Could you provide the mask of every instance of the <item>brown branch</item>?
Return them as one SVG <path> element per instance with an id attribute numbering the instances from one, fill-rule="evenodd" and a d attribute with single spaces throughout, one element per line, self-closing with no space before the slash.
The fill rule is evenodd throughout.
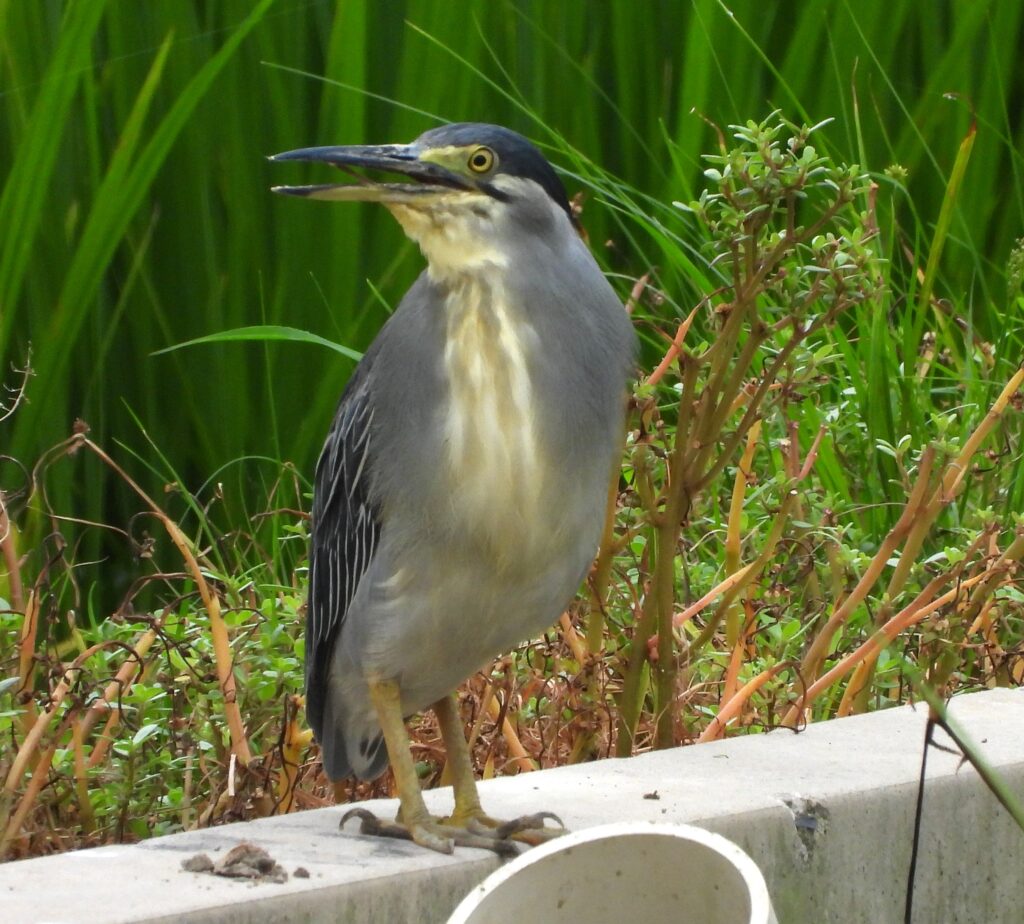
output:
<path id="1" fill-rule="evenodd" d="M 103 450 L 84 435 L 78 435 L 79 443 L 88 448 L 117 473 L 147 505 L 161 522 L 185 562 L 189 572 L 196 584 L 209 619 L 211 636 L 214 648 L 219 684 L 224 700 L 224 709 L 232 743 L 232 749 L 242 766 L 248 765 L 252 758 L 244 726 L 238 705 L 229 634 L 221 612 L 219 600 L 209 584 L 187 538 L 180 529 L 129 475 Z"/>

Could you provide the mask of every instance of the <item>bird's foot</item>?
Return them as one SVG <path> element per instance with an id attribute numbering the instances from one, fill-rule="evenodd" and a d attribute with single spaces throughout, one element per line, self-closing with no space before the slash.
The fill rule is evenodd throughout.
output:
<path id="1" fill-rule="evenodd" d="M 474 826 L 454 824 L 428 816 L 424 819 L 411 822 L 384 822 L 366 809 L 359 808 L 348 811 L 342 818 L 340 824 L 342 828 L 353 816 L 360 819 L 359 833 L 365 835 L 410 840 L 424 847 L 450 855 L 456 846 L 486 849 L 504 857 L 517 856 L 521 850 L 520 843 L 527 843 L 515 835 L 519 829 L 513 829 L 511 833 L 503 837 L 497 835 L 497 830 L 484 825 Z M 543 818 L 539 823 L 543 827 Z"/>
<path id="2" fill-rule="evenodd" d="M 490 817 L 480 809 L 474 809 L 464 814 L 457 812 L 450 818 L 445 820 L 445 824 L 458 828 L 462 828 L 476 835 L 492 838 L 500 842 L 516 841 L 529 846 L 535 846 L 566 834 L 567 830 L 559 817 L 553 813 L 544 811 L 504 821 Z M 557 823 L 558 827 L 548 827 L 544 824 L 549 819 Z"/>
<path id="3" fill-rule="evenodd" d="M 408 840 L 442 853 L 451 854 L 456 846 L 486 849 L 505 857 L 518 855 L 521 850 L 520 845 L 535 846 L 565 834 L 566 830 L 558 816 L 550 812 L 540 812 L 505 821 L 495 819 L 478 810 L 441 819 L 431 817 L 410 823 L 400 822 L 384 822 L 366 809 L 356 808 L 346 813 L 341 820 L 341 828 L 354 816 L 360 819 L 359 834 Z M 550 819 L 557 823 L 559 827 L 546 827 L 545 822 Z"/>

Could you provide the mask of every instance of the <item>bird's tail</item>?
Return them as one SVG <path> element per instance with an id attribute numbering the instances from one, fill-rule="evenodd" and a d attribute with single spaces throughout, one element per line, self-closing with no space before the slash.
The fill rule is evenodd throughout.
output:
<path id="1" fill-rule="evenodd" d="M 349 716 L 338 716 L 334 714 L 336 703 L 333 696 L 326 699 L 321 729 L 317 731 L 325 771 L 331 780 L 341 780 L 353 775 L 362 780 L 374 780 L 388 768 L 388 755 L 380 728 L 357 729 Z"/>

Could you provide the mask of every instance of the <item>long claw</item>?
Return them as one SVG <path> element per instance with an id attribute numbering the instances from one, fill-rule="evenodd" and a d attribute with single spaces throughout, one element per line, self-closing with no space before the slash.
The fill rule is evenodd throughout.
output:
<path id="1" fill-rule="evenodd" d="M 409 828 L 401 824 L 384 822 L 368 810 L 360 808 L 354 808 L 345 813 L 339 824 L 339 828 L 343 829 L 345 825 L 353 816 L 360 819 L 359 833 L 363 835 L 385 837 L 408 840 L 414 840 L 413 836 Z"/>
<path id="2" fill-rule="evenodd" d="M 523 816 L 507 821 L 499 821 L 482 813 L 472 815 L 460 822 L 459 826 L 476 835 L 492 838 L 499 842 L 508 842 L 513 841 L 529 846 L 536 846 L 567 833 L 564 824 L 558 816 L 550 812 L 541 812 Z M 557 828 L 546 827 L 544 822 L 549 819 L 557 823 Z"/>
<path id="3" fill-rule="evenodd" d="M 411 824 L 382 822 L 377 816 L 362 807 L 349 810 L 342 818 L 339 827 L 343 829 L 346 823 L 353 817 L 360 819 L 360 835 L 393 838 L 412 841 L 424 847 L 450 855 L 456 846 L 477 848 L 491 851 L 503 857 L 517 856 L 521 849 L 515 840 L 495 837 L 494 830 L 481 825 L 472 829 L 447 825 L 431 819 L 427 822 L 416 822 Z"/>
<path id="4" fill-rule="evenodd" d="M 551 830 L 551 835 L 556 836 L 564 833 L 565 825 L 557 815 L 551 812 L 544 811 L 529 815 L 522 816 L 502 823 L 493 830 L 493 835 L 500 839 L 506 839 L 522 832 L 545 831 L 545 820 L 550 819 L 557 823 L 558 827 L 563 830 Z"/>

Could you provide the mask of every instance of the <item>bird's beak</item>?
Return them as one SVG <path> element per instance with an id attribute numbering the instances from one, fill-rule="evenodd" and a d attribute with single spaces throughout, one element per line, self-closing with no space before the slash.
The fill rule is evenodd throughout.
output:
<path id="1" fill-rule="evenodd" d="M 453 190 L 467 190 L 471 188 L 463 179 L 436 163 L 421 158 L 425 150 L 416 144 L 402 145 L 330 146 L 299 149 L 271 156 L 270 161 L 303 161 L 329 164 L 350 174 L 355 179 L 354 183 L 298 186 L 274 186 L 272 192 L 315 199 L 341 201 L 369 201 L 389 203 L 410 203 Z M 391 183 L 377 182 L 356 172 L 357 168 L 403 175 L 413 181 L 409 183 Z"/>

